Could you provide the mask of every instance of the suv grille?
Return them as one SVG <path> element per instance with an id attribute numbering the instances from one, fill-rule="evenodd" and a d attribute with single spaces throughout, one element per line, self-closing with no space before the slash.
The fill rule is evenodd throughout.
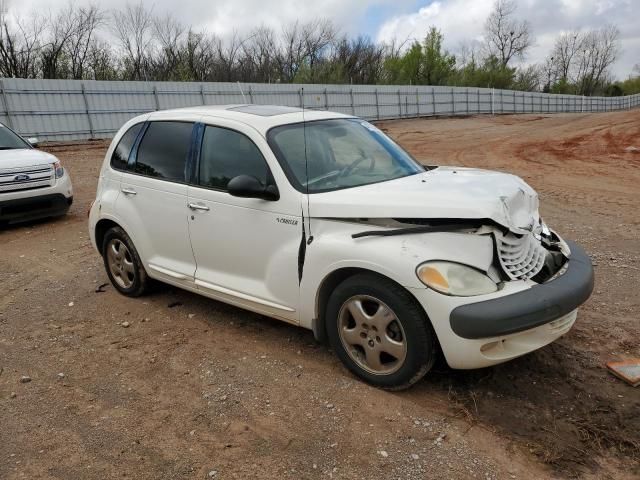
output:
<path id="1" fill-rule="evenodd" d="M 0 168 L 0 193 L 41 188 L 52 186 L 55 181 L 55 172 L 52 164 L 42 164 L 25 167 L 11 168 Z"/>
<path id="2" fill-rule="evenodd" d="M 502 267 L 506 274 L 513 280 L 519 280 L 530 279 L 538 274 L 544 266 L 547 252 L 539 240 L 538 241 L 532 233 L 520 236 L 511 233 L 505 235 L 496 235 L 496 241 L 499 259 Z"/>

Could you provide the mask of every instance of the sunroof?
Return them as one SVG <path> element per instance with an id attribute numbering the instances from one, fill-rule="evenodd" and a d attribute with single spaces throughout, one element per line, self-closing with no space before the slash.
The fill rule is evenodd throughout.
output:
<path id="1" fill-rule="evenodd" d="M 300 112 L 301 109 L 294 107 L 279 106 L 265 105 L 245 105 L 243 106 L 234 107 L 227 109 L 230 110 L 250 114 L 262 116 L 272 116 L 284 114 Z"/>

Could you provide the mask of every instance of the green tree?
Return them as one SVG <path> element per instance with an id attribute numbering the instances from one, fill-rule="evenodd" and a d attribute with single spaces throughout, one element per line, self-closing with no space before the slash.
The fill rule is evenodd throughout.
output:
<path id="1" fill-rule="evenodd" d="M 456 70 L 456 57 L 443 49 L 443 35 L 437 28 L 431 26 L 422 44 L 415 41 L 403 55 L 388 57 L 384 65 L 386 74 L 385 76 L 388 83 L 408 84 L 445 85 L 453 78 Z"/>

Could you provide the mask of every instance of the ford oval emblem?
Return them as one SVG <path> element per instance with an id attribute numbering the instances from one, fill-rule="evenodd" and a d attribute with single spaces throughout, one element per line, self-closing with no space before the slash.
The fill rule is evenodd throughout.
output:
<path id="1" fill-rule="evenodd" d="M 30 177 L 31 176 L 22 174 L 23 175 L 18 175 L 13 179 L 16 181 L 25 181 L 30 180 Z"/>

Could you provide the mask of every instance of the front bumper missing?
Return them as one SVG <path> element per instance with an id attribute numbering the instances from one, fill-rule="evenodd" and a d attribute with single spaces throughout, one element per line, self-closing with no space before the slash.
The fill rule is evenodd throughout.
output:
<path id="1" fill-rule="evenodd" d="M 564 274 L 548 282 L 514 294 L 474 303 L 458 306 L 450 313 L 450 325 L 455 334 L 466 339 L 478 339 L 505 336 L 535 328 L 552 322 L 573 312 L 588 299 L 594 289 L 594 273 L 590 258 L 578 244 L 568 241 L 571 253 L 568 262 L 568 266 Z"/>

